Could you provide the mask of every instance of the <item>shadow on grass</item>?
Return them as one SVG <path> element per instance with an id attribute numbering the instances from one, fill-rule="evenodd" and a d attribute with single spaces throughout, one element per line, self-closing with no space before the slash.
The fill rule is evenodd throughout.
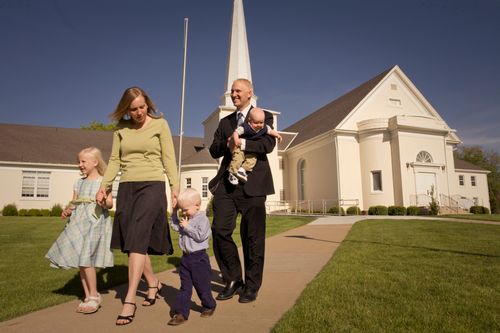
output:
<path id="1" fill-rule="evenodd" d="M 174 256 L 168 256 L 166 262 L 169 264 L 173 265 L 174 267 L 178 267 L 180 265 L 181 259 L 180 257 Z"/>
<path id="2" fill-rule="evenodd" d="M 284 237 L 293 238 L 295 238 L 311 240 L 326 242 L 335 243 L 339 244 L 342 242 L 327 240 L 314 238 L 312 237 L 300 235 L 288 235 Z"/>
<path id="3" fill-rule="evenodd" d="M 470 252 L 454 250 L 447 249 L 443 249 L 427 247 L 420 246 L 406 245 L 394 244 L 381 242 L 369 241 L 354 240 L 344 240 L 344 242 L 372 244 L 377 245 L 391 246 L 395 247 L 406 248 L 419 249 L 437 252 L 444 252 L 456 254 L 475 256 L 494 258 L 498 258 L 500 256 L 496 255 Z"/>

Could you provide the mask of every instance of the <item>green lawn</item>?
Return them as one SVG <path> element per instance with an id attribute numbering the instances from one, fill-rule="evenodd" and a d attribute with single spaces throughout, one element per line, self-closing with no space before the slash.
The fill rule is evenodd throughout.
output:
<path id="1" fill-rule="evenodd" d="M 274 332 L 500 332 L 500 226 L 425 220 L 371 220 L 356 223 L 349 234 L 329 262 L 303 292 L 296 304 L 274 327 Z"/>
<path id="2" fill-rule="evenodd" d="M 0 217 L 0 251 L 1 255 L 0 266 L 0 321 L 8 319 L 39 309 L 74 299 L 82 295 L 82 289 L 77 269 L 61 270 L 50 268 L 49 263 L 44 257 L 47 251 L 64 227 L 65 221 L 59 218 L 49 217 Z M 127 282 L 127 256 L 115 250 L 115 266 L 111 268 L 98 270 L 98 289 L 103 290 Z M 311 222 L 312 218 L 286 217 L 268 217 L 267 222 L 267 237 Z M 152 256 L 153 268 L 158 272 L 173 268 L 180 260 L 180 254 L 177 243 L 177 234 L 171 233 L 175 251 L 173 256 Z M 235 241 L 240 244 L 238 228 L 235 233 Z"/>
<path id="3" fill-rule="evenodd" d="M 439 217 L 445 217 L 456 218 L 474 220 L 491 221 L 500 222 L 500 214 L 448 214 L 446 215 L 442 215 Z"/>

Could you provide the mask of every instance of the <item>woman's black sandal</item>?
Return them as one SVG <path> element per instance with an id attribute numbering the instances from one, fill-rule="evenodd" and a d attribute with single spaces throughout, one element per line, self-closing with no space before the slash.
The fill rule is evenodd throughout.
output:
<path id="1" fill-rule="evenodd" d="M 158 281 L 158 285 L 154 287 L 148 287 L 148 289 L 156 289 L 156 292 L 153 298 L 150 298 L 146 297 L 143 302 L 142 304 L 142 306 L 151 306 L 155 304 L 157 298 L 159 298 L 159 296 L 158 295 L 161 289 L 161 284 L 159 280 Z M 144 302 L 146 302 L 148 303 L 144 303 Z"/>
<path id="2" fill-rule="evenodd" d="M 129 304 L 134 306 L 134 311 L 132 315 L 125 316 L 123 315 L 118 315 L 115 325 L 119 326 L 127 325 L 133 322 L 135 315 L 135 314 L 137 307 L 135 303 L 127 302 L 126 301 L 122 303 L 125 304 Z M 122 323 L 118 323 L 119 320 L 126 320 L 126 322 Z"/>

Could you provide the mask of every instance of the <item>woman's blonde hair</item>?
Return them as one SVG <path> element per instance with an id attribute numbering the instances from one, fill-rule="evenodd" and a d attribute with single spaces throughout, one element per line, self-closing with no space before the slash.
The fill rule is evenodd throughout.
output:
<path id="1" fill-rule="evenodd" d="M 125 119 L 124 117 L 128 114 L 130 107 L 131 103 L 138 97 L 143 96 L 148 107 L 147 114 L 153 118 L 161 118 L 163 115 L 157 112 L 156 107 L 154 103 L 145 91 L 139 87 L 131 87 L 125 90 L 114 112 L 109 115 L 112 120 L 118 122 Z"/>
<path id="2" fill-rule="evenodd" d="M 88 147 L 83 149 L 79 152 L 79 156 L 81 154 L 86 154 L 90 155 L 95 159 L 97 160 L 98 164 L 96 167 L 97 171 L 98 171 L 99 175 L 103 176 L 107 167 L 106 163 L 103 159 L 101 151 L 98 148 L 94 147 Z"/>

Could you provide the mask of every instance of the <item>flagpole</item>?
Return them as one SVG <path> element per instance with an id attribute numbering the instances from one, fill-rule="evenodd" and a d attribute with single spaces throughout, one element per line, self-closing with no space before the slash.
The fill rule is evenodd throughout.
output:
<path id="1" fill-rule="evenodd" d="M 181 174 L 181 165 L 182 155 L 183 135 L 184 134 L 183 127 L 184 105 L 185 91 L 185 87 L 186 65 L 187 47 L 188 25 L 188 19 L 186 16 L 184 19 L 184 52 L 183 59 L 182 82 L 181 102 L 180 119 L 179 142 L 178 170 L 178 175 L 179 183 L 181 180 L 180 178 Z"/>

